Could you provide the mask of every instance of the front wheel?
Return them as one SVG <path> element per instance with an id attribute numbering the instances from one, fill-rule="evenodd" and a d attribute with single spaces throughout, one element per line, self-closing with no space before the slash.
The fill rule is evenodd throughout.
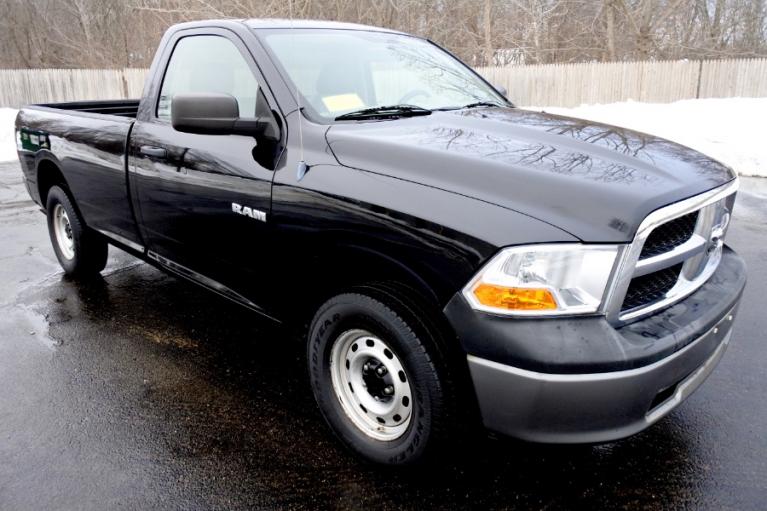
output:
<path id="1" fill-rule="evenodd" d="M 311 383 L 316 400 L 326 421 L 345 445 L 368 460 L 388 465 L 404 465 L 420 460 L 446 439 L 450 421 L 448 417 L 450 407 L 446 401 L 447 374 L 439 357 L 432 336 L 393 301 L 389 303 L 363 294 L 350 293 L 335 296 L 320 308 L 311 324 L 308 342 L 308 358 Z"/>
<path id="2" fill-rule="evenodd" d="M 99 273 L 106 266 L 108 251 L 107 243 L 101 236 L 87 228 L 82 218 L 65 191 L 57 186 L 53 186 L 48 193 L 46 202 L 47 220 L 50 238 L 57 258 L 66 274 L 74 276 L 91 276 Z"/>

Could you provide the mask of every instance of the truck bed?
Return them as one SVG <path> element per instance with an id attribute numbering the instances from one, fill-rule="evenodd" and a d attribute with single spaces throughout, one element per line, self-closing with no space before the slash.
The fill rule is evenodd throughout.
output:
<path id="1" fill-rule="evenodd" d="M 109 115 L 132 118 L 136 117 L 139 105 L 139 99 L 130 99 L 126 100 L 114 100 L 84 101 L 37 104 L 36 106 L 64 110 Z"/>
<path id="2" fill-rule="evenodd" d="M 15 121 L 21 145 L 19 157 L 33 199 L 45 208 L 45 198 L 40 196 L 40 189 L 46 187 L 45 178 L 38 183 L 39 159 L 49 160 L 62 175 L 83 216 L 92 229 L 106 232 L 131 242 L 138 242 L 139 238 L 128 191 L 126 160 L 126 148 L 138 107 L 139 101 L 119 100 L 115 101 L 87 101 L 31 105 L 21 109 Z"/>

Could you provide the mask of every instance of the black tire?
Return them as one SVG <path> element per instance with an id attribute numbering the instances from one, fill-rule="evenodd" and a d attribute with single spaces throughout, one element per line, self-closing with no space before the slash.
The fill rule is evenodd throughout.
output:
<path id="1" fill-rule="evenodd" d="M 48 230 L 53 248 L 59 262 L 67 275 L 78 277 L 88 277 L 96 275 L 105 268 L 108 254 L 108 245 L 105 239 L 97 233 L 87 228 L 79 212 L 75 207 L 65 190 L 58 186 L 53 186 L 48 192 L 46 206 Z M 60 208 L 65 213 L 69 228 L 67 237 L 72 243 L 70 258 L 66 253 L 57 237 L 56 215 Z"/>
<path id="2" fill-rule="evenodd" d="M 424 330 L 424 325 L 408 313 L 396 299 L 387 300 L 385 294 L 348 293 L 335 296 L 320 307 L 310 326 L 307 351 L 310 381 L 315 398 L 325 420 L 343 444 L 367 460 L 386 465 L 406 465 L 431 458 L 450 438 L 455 425 L 453 409 L 454 403 L 448 402 L 452 385 L 449 372 L 437 346 L 436 332 Z M 331 355 L 334 343 L 351 329 L 363 329 L 382 339 L 398 358 L 408 376 L 412 392 L 412 411 L 407 428 L 398 439 L 388 440 L 373 439 L 351 420 L 334 388 L 331 373 Z"/>

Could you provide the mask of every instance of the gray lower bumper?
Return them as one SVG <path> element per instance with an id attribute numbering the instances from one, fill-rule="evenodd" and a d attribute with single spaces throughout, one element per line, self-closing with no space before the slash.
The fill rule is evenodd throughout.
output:
<path id="1" fill-rule="evenodd" d="M 671 411 L 685 399 L 706 379 L 723 355 L 729 341 L 736 305 L 713 327 L 694 341 L 675 353 L 652 364 L 631 370 L 588 374 L 549 374 L 521 369 L 472 356 L 467 357 L 485 427 L 524 440 L 548 443 L 598 443 L 627 437 L 649 426 Z"/>

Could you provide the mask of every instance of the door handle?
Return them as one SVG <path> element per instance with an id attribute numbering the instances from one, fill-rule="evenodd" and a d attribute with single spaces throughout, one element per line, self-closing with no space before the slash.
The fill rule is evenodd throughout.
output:
<path id="1" fill-rule="evenodd" d="M 145 145 L 141 146 L 139 150 L 140 154 L 156 158 L 167 158 L 167 152 L 165 148 Z"/>

